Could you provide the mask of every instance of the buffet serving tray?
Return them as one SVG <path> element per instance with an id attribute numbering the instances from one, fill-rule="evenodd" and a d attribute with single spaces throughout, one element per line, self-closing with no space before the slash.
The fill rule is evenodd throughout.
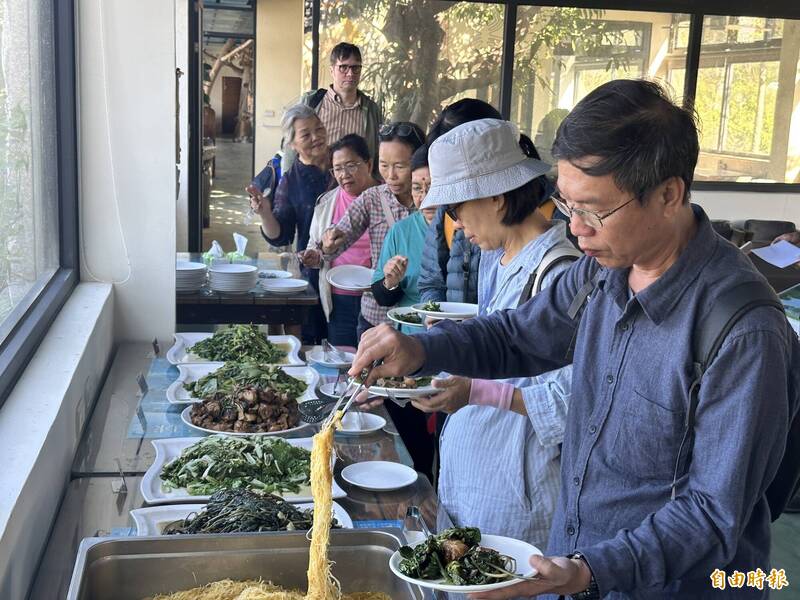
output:
<path id="1" fill-rule="evenodd" d="M 238 580 L 263 578 L 283 587 L 305 590 L 309 543 L 304 532 L 228 535 L 199 535 L 168 537 L 110 538 L 85 538 L 80 545 L 67 600 L 140 600 L 158 593 L 167 593 L 187 589 L 225 578 Z M 422 600 L 423 596 L 419 588 L 394 576 L 389 569 L 388 559 L 405 541 L 399 528 L 375 530 L 335 530 L 331 532 L 329 555 L 334 562 L 333 573 L 341 583 L 343 592 L 372 591 L 387 593 L 393 600 Z"/>

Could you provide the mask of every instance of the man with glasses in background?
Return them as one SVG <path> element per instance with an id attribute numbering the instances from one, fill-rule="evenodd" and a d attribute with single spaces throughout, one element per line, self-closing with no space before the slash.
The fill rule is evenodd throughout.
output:
<path id="1" fill-rule="evenodd" d="M 359 47 L 342 41 L 332 49 L 330 56 L 330 68 L 332 83 L 328 88 L 322 88 L 306 93 L 301 97 L 300 102 L 314 109 L 328 132 L 328 145 L 333 144 L 349 133 L 358 135 L 366 139 L 373 162 L 373 174 L 377 175 L 377 160 L 378 130 L 382 119 L 382 112 L 374 100 L 358 89 L 363 66 Z M 284 173 L 295 159 L 294 152 L 286 148 L 282 164 Z"/>
<path id="2" fill-rule="evenodd" d="M 573 387 L 562 448 L 560 497 L 551 528 L 546 557 L 530 557 L 538 573 L 536 579 L 472 597 L 493 599 L 556 593 L 584 600 L 596 598 L 717 598 L 719 576 L 770 571 L 770 503 L 766 494 L 786 451 L 789 427 L 797 413 L 800 384 L 800 344 L 782 311 L 760 304 L 736 317 L 713 361 L 703 369 L 692 347 L 698 327 L 719 316 L 720 298 L 746 286 L 768 286 L 744 254 L 715 233 L 706 213 L 688 201 L 699 149 L 697 129 L 692 114 L 672 104 L 657 83 L 640 80 L 616 80 L 599 87 L 582 99 L 560 125 L 552 150 L 558 165 L 556 206 L 570 217 L 570 226 L 586 256 L 521 307 L 457 323 L 445 321 L 426 332 L 408 337 L 383 325 L 363 335 L 350 375 L 380 360 L 366 384 L 380 377 L 447 373 L 489 379 L 535 375 L 567 364 L 573 354 Z M 765 597 L 770 591 L 766 585 L 730 590 L 729 597 Z M 704 372 L 698 393 L 690 388 L 699 367 Z M 431 195 L 443 177 L 432 169 Z M 457 205 L 450 212 L 455 220 L 464 209 Z"/>

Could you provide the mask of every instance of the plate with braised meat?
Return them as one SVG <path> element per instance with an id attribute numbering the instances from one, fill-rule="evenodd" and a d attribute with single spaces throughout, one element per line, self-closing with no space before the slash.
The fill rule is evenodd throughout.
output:
<path id="1" fill-rule="evenodd" d="M 434 377 L 385 377 L 377 379 L 375 384 L 369 387 L 369 392 L 378 396 L 402 398 L 411 398 L 436 394 L 439 390 L 431 385 Z"/>
<path id="2" fill-rule="evenodd" d="M 247 385 L 235 387 L 231 392 L 218 393 L 186 407 L 180 417 L 189 427 L 207 433 L 219 433 L 236 436 L 263 435 L 277 435 L 299 430 L 308 425 L 300 419 L 296 394 L 284 391 Z"/>
<path id="3" fill-rule="evenodd" d="M 482 534 L 477 527 L 459 527 L 447 529 L 416 544 L 403 546 L 390 557 L 389 568 L 401 579 L 420 586 L 446 592 L 465 594 L 487 591 L 509 586 L 536 575 L 536 570 L 529 565 L 529 556 L 542 554 L 538 548 L 526 542 L 502 536 Z"/>

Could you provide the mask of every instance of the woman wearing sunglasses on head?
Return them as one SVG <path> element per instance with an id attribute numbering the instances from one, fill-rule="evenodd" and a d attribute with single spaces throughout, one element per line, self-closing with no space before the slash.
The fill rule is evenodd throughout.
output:
<path id="1" fill-rule="evenodd" d="M 411 192 L 411 156 L 424 142 L 424 134 L 417 124 L 406 122 L 397 122 L 381 127 L 379 138 L 379 171 L 385 183 L 366 190 L 352 203 L 341 220 L 322 234 L 322 249 L 326 261 L 333 260 L 344 252 L 367 231 L 370 238 L 370 253 L 372 269 L 378 264 L 382 246 L 390 227 L 416 210 Z M 373 326 L 386 321 L 386 308 L 379 306 L 371 292 L 366 292 L 362 295 L 358 334 Z"/>
<path id="2" fill-rule="evenodd" d="M 338 183 L 337 187 L 321 196 L 317 202 L 310 228 L 310 235 L 307 249 L 299 253 L 299 257 L 304 266 L 321 270 L 319 277 L 319 291 L 322 307 L 328 323 L 328 339 L 333 345 L 356 346 L 358 317 L 360 313 L 361 292 L 354 292 L 333 287 L 327 282 L 326 274 L 331 267 L 348 264 L 371 267 L 370 244 L 369 232 L 365 232 L 344 252 L 332 261 L 324 261 L 321 249 L 321 239 L 325 230 L 331 225 L 338 222 L 361 193 L 378 183 L 371 175 L 372 163 L 367 142 L 360 136 L 349 133 L 331 146 L 331 172 Z"/>

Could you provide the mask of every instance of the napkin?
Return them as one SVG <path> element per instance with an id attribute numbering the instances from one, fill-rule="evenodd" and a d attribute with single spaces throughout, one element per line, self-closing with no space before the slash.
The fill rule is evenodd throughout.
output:
<path id="1" fill-rule="evenodd" d="M 215 240 L 214 240 L 209 250 L 202 255 L 203 261 L 206 265 L 212 266 L 216 264 L 229 262 L 219 243 Z"/>
<path id="2" fill-rule="evenodd" d="M 228 260 L 232 263 L 249 261 L 249 258 L 246 256 L 245 251 L 248 241 L 246 237 L 238 233 L 233 233 L 234 242 L 235 242 L 236 251 L 228 253 L 227 256 Z"/>

